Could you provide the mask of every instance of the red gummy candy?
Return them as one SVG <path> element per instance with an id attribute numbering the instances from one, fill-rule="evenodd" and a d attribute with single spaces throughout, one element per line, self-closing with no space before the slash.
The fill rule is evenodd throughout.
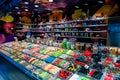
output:
<path id="1" fill-rule="evenodd" d="M 89 77 L 93 77 L 92 76 L 95 72 L 95 70 L 91 70 L 88 75 Z"/>
<path id="2" fill-rule="evenodd" d="M 114 78 L 112 74 L 107 74 L 104 78 L 104 80 L 114 80 Z"/>

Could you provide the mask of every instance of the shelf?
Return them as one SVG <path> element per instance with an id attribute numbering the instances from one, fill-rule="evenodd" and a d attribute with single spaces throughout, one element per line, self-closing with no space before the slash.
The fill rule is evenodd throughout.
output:
<path id="1" fill-rule="evenodd" d="M 62 24 L 73 23 L 77 22 L 90 21 L 94 21 L 107 20 L 109 18 L 107 17 L 103 17 L 105 18 L 100 18 L 92 19 L 80 20 L 74 20 L 62 22 L 52 22 L 44 23 L 34 24 L 22 23 L 17 23 L 15 24 L 20 24 L 33 25 L 47 25 L 58 24 Z"/>
<path id="2" fill-rule="evenodd" d="M 98 18 L 92 19 L 80 20 L 75 20 L 73 21 L 78 22 L 89 21 L 94 21 L 107 20 L 108 18 L 109 17 L 105 17 L 101 18 Z"/>
<path id="3" fill-rule="evenodd" d="M 104 31 L 55 31 L 54 32 L 58 33 L 57 32 L 59 33 L 62 32 L 67 33 L 65 32 L 70 33 L 74 32 L 87 33 L 103 33 L 107 32 L 105 29 Z M 49 30 L 49 32 L 50 32 L 50 31 Z M 53 32 L 53 31 L 52 31 L 52 32 Z"/>
<path id="4" fill-rule="evenodd" d="M 53 27 L 56 28 L 87 28 L 91 27 L 89 28 L 93 27 L 97 27 L 104 26 L 108 26 L 108 24 L 101 24 L 97 25 L 90 25 L 82 26 L 76 27 L 78 26 L 68 27 Z"/>
<path id="5" fill-rule="evenodd" d="M 103 30 L 101 31 L 80 31 L 78 32 L 87 33 L 106 33 L 107 31 L 108 30 Z"/>
<path id="6" fill-rule="evenodd" d="M 89 28 L 93 27 L 97 27 L 104 26 L 108 26 L 108 24 L 100 24 L 98 25 L 89 25 L 77 27 L 78 26 L 70 27 L 53 27 L 56 28 L 88 28 L 91 27 Z M 27 29 L 40 29 L 38 28 L 29 28 L 19 27 L 15 27 L 18 29 L 24 29 L 22 28 Z"/>
<path id="7" fill-rule="evenodd" d="M 92 40 L 93 38 L 100 39 L 105 39 L 106 43 L 105 41 L 105 44 L 108 45 L 108 26 L 107 19 L 108 21 L 109 17 L 104 17 L 102 18 L 90 19 L 80 20 L 76 20 L 57 22 L 51 22 L 41 23 L 29 24 L 28 23 L 29 27 L 23 28 L 22 25 L 19 27 L 20 26 L 16 27 L 16 31 L 18 32 L 22 32 L 24 33 L 29 32 L 33 33 L 30 35 L 34 35 L 36 37 L 42 37 L 46 36 L 43 34 L 48 34 L 51 38 L 51 34 L 54 34 L 57 39 L 60 39 L 56 37 L 61 37 L 62 39 L 65 38 L 77 38 L 78 40 L 81 39 L 85 40 L 86 38 L 86 40 L 91 38 Z M 102 36 L 103 33 L 103 37 L 84 37 L 87 36 Z M 90 30 L 88 31 L 84 31 L 88 28 L 90 28 Z M 41 31 L 40 26 L 42 26 L 42 30 Z M 100 28 L 103 28 L 103 30 L 100 30 Z M 21 23 L 19 24 L 23 24 L 25 23 Z M 66 35 L 70 35 L 69 36 L 65 36 Z M 26 22 L 25 24 L 27 25 Z M 47 27 L 50 26 L 52 27 Z M 63 35 L 64 35 L 64 36 L 60 36 Z M 104 36 L 105 34 L 105 38 Z M 90 42 L 89 40 L 88 42 Z M 43 30 L 45 31 L 42 31 Z"/>
<path id="8" fill-rule="evenodd" d="M 100 37 L 86 37 L 74 36 L 54 36 L 57 37 L 70 37 L 81 38 L 93 38 L 102 39 L 106 39 L 108 38 Z"/>
<path id="9" fill-rule="evenodd" d="M 16 30 L 16 32 L 39 32 L 44 33 L 46 31 L 37 31 L 25 30 Z"/>
<path id="10" fill-rule="evenodd" d="M 63 33 L 61 32 L 66 33 L 66 32 L 69 33 L 77 32 L 84 33 L 103 33 L 107 32 L 107 30 L 97 31 L 36 31 L 26 30 L 26 31 L 22 30 L 15 30 L 18 32 L 28 32 L 28 31 L 31 32 L 35 32 L 48 33 Z"/>
<path id="11" fill-rule="evenodd" d="M 68 33 L 77 32 L 79 31 L 53 31 L 57 33 L 63 33 L 61 32 L 65 33 Z"/>

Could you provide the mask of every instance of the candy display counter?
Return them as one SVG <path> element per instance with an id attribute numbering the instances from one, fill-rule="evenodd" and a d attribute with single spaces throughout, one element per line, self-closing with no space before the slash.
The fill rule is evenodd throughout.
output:
<path id="1" fill-rule="evenodd" d="M 79 52 L 72 50 L 65 49 L 57 47 L 50 46 L 39 44 L 39 45 L 37 44 L 25 42 L 10 42 L 12 43 L 7 43 L 0 45 L 0 55 L 4 57 L 13 64 L 17 66 L 19 68 L 24 72 L 29 75 L 33 77 L 37 80 L 119 80 L 120 73 L 120 64 L 119 60 L 120 60 L 118 48 L 116 47 L 101 47 L 96 49 L 98 49 L 97 53 L 93 53 L 95 52 L 93 48 L 89 49 L 89 47 L 87 50 Z"/>

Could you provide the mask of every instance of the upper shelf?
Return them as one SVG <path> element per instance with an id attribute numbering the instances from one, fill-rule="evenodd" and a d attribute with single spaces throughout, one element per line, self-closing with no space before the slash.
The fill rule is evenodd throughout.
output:
<path id="1" fill-rule="evenodd" d="M 79 26 L 67 27 L 52 27 L 55 28 L 86 28 L 97 27 L 104 26 L 108 26 L 108 24 L 100 24 L 98 25 L 91 25 L 81 26 L 77 27 Z M 38 28 L 25 28 L 27 29 L 40 29 Z M 15 27 L 18 29 L 24 28 L 25 27 Z"/>
<path id="2" fill-rule="evenodd" d="M 70 23 L 79 22 L 90 21 L 94 21 L 107 20 L 108 18 L 109 17 L 105 17 L 101 18 L 97 18 L 93 19 L 79 20 L 74 20 L 62 22 L 50 22 L 37 24 L 33 24 L 23 23 L 17 23 L 15 24 L 20 24 L 33 25 L 46 25 L 59 24 L 65 24 Z"/>
<path id="3" fill-rule="evenodd" d="M 35 32 L 48 33 L 67 33 L 65 32 L 70 33 L 77 33 L 75 32 L 84 33 L 106 33 L 107 31 L 108 30 L 96 31 L 39 31 L 35 30 L 37 31 L 25 30 L 15 30 L 18 32 L 26 32 L 30 31 L 31 32 Z"/>

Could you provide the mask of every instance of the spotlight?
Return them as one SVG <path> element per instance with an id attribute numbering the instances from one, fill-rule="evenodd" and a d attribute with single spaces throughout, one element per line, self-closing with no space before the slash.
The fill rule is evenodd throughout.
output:
<path id="1" fill-rule="evenodd" d="M 49 2 L 53 2 L 53 0 L 49 0 Z"/>

